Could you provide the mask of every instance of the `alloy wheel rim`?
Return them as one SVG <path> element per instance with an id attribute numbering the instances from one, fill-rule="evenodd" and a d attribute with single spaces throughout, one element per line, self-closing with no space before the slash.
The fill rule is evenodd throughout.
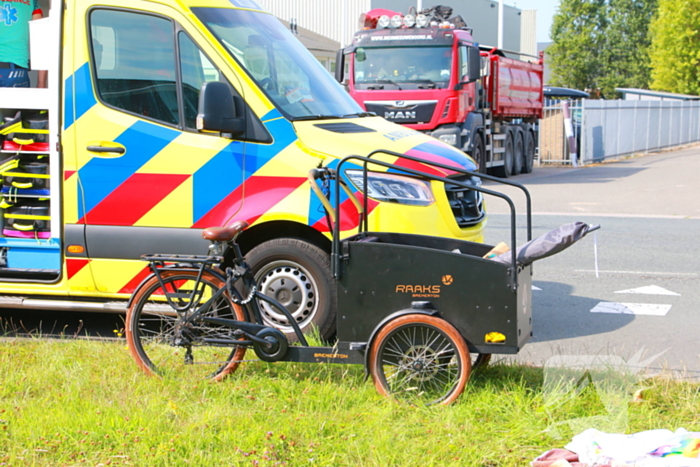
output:
<path id="1" fill-rule="evenodd" d="M 285 306 L 300 327 L 304 327 L 312 321 L 318 310 L 318 286 L 307 270 L 298 264 L 291 261 L 276 261 L 268 264 L 257 273 L 255 278 L 260 292 L 274 299 Z M 263 320 L 268 324 L 288 333 L 293 331 L 288 319 L 278 310 L 266 302 L 259 301 Z"/>

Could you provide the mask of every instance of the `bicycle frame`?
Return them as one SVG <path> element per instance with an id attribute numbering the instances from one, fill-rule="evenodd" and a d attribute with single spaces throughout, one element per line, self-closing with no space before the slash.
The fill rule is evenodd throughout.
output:
<path id="1" fill-rule="evenodd" d="M 200 256 L 166 255 L 158 254 L 142 256 L 142 259 L 149 261 L 149 265 L 159 282 L 169 306 L 173 308 L 176 312 L 186 314 L 183 318 L 189 321 L 199 320 L 212 324 L 228 327 L 235 330 L 239 329 L 248 334 L 251 340 L 266 346 L 267 342 L 263 339 L 255 338 L 254 334 L 269 326 L 263 324 L 258 304 L 254 298 L 265 301 L 282 312 L 289 321 L 300 343 L 304 346 L 309 346 L 297 323 L 287 309 L 277 301 L 259 292 L 247 276 L 248 270 L 241 266 L 242 259 L 237 252 L 234 268 L 239 269 L 238 274 L 234 273 L 231 268 L 227 268 L 226 277 L 222 276 L 220 272 L 214 269 L 214 265 L 222 263 L 223 258 L 219 256 Z M 169 271 L 178 270 L 178 266 L 172 267 L 165 263 L 180 263 L 184 261 L 192 265 L 199 264 L 197 278 L 191 291 L 185 294 L 176 292 L 169 292 L 159 272 L 167 267 Z M 233 302 L 245 307 L 247 311 L 257 322 L 253 323 L 223 318 L 202 317 L 213 304 L 227 292 L 233 297 Z M 207 301 L 200 305 L 202 277 L 205 271 L 224 280 L 226 285 L 215 292 Z M 202 342 L 206 344 L 233 345 L 252 345 L 250 341 L 215 339 L 203 338 Z M 239 280 L 243 280 L 244 288 L 250 291 L 249 296 L 243 299 L 233 285 Z M 186 306 L 175 303 L 175 298 L 185 298 Z M 181 270 L 191 270 L 191 267 L 180 267 Z M 192 308 L 196 308 L 188 317 L 187 314 Z"/>

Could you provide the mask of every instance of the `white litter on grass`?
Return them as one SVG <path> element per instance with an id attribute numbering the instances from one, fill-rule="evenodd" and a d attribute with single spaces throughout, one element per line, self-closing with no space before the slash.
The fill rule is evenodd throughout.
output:
<path id="1" fill-rule="evenodd" d="M 619 294 L 638 294 L 657 295 L 661 295 L 680 296 L 680 294 L 676 293 L 655 285 L 651 285 L 632 289 L 628 289 L 614 292 L 614 293 Z"/>
<path id="2" fill-rule="evenodd" d="M 673 305 L 661 304 L 650 304 L 630 303 L 600 302 L 589 312 L 596 313 L 631 314 L 638 315 L 665 316 Z"/>

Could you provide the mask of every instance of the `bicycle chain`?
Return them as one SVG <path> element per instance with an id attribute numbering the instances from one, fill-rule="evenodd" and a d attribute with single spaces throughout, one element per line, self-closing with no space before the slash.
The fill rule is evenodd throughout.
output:
<path id="1" fill-rule="evenodd" d="M 233 289 L 233 283 L 240 278 L 242 278 L 246 271 L 238 266 L 236 266 L 236 271 L 231 268 L 227 268 L 226 272 L 227 276 L 227 286 L 229 291 L 235 293 L 230 293 L 231 298 L 234 303 L 238 305 L 245 305 L 251 302 L 257 291 L 258 290 L 256 285 L 252 286 L 248 295 L 245 299 L 239 300 L 235 297 L 236 293 Z"/>

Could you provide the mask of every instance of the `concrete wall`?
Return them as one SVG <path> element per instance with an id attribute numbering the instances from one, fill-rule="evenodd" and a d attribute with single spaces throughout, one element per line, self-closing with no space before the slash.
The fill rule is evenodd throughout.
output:
<path id="1" fill-rule="evenodd" d="M 520 52 L 532 55 L 537 55 L 537 42 L 536 38 L 537 30 L 537 10 L 522 10 L 521 23 Z"/>
<path id="2" fill-rule="evenodd" d="M 544 84 L 549 84 L 551 77 L 551 70 L 549 66 L 548 58 L 546 50 L 551 44 L 551 42 L 541 42 L 537 44 L 537 49 L 538 53 L 541 51 L 545 52 L 544 59 L 545 66 L 544 71 Z"/>
<path id="3" fill-rule="evenodd" d="M 289 21 L 294 18 L 298 26 L 308 29 L 340 43 L 343 47 L 349 44 L 358 27 L 358 22 L 360 14 L 371 9 L 371 0 L 256 0 L 259 5 L 277 17 Z"/>

